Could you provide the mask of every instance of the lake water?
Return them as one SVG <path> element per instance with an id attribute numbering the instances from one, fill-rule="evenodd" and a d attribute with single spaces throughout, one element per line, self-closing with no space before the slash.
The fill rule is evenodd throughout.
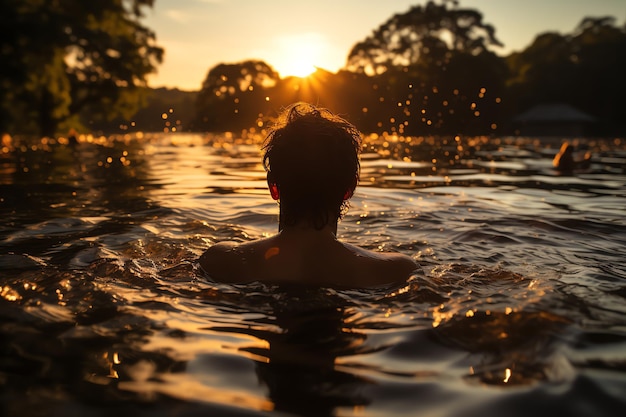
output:
<path id="1" fill-rule="evenodd" d="M 81 139 L 76 146 L 63 141 L 3 139 L 0 155 L 0 414 L 8 416 L 460 416 L 615 416 L 626 406 L 626 140 L 579 140 L 578 146 L 593 153 L 591 168 L 563 175 L 550 165 L 561 141 L 530 138 L 418 138 L 370 137 L 362 161 L 362 178 L 349 212 L 339 226 L 340 239 L 372 249 L 403 252 L 417 259 L 421 269 L 403 285 L 364 291 L 220 284 L 203 275 L 193 261 L 208 247 L 219 240 L 246 241 L 276 232 L 277 206 L 266 191 L 258 140 L 254 135 L 198 135 L 181 133 Z"/>

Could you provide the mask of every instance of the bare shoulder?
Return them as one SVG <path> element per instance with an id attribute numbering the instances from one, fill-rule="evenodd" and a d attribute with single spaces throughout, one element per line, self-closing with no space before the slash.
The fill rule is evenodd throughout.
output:
<path id="1" fill-rule="evenodd" d="M 224 256 L 227 256 L 238 248 L 238 243 L 230 241 L 225 241 L 216 243 L 210 247 L 200 256 L 199 260 L 200 264 L 204 267 L 216 262 L 224 260 Z"/>
<path id="2" fill-rule="evenodd" d="M 347 243 L 343 243 L 343 245 L 358 256 L 363 258 L 367 258 L 376 261 L 398 264 L 399 265 L 403 265 L 408 268 L 417 268 L 417 263 L 410 256 L 396 252 L 377 252 L 363 248 L 362 247 Z"/>
<path id="3" fill-rule="evenodd" d="M 391 262 L 393 262 L 396 267 L 400 270 L 404 270 L 410 273 L 414 271 L 418 266 L 417 262 L 412 258 L 404 254 L 398 253 L 384 253 L 383 255 Z"/>
<path id="4" fill-rule="evenodd" d="M 237 272 L 240 257 L 238 253 L 239 244 L 231 241 L 219 242 L 208 248 L 200 257 L 198 261 L 203 270 L 213 278 L 222 281 L 232 281 L 237 274 Z"/>
<path id="5" fill-rule="evenodd" d="M 419 266 L 415 260 L 409 256 L 401 253 L 391 252 L 375 252 L 353 245 L 345 244 L 356 256 L 355 266 L 356 276 L 360 276 L 362 285 L 367 286 L 371 286 L 395 283 L 406 281 Z"/>
<path id="6" fill-rule="evenodd" d="M 393 253 L 380 253 L 379 255 L 382 259 L 381 263 L 388 272 L 390 276 L 394 277 L 394 282 L 408 279 L 411 274 L 418 268 L 417 262 L 412 258 L 404 254 L 391 252 Z"/>
<path id="7" fill-rule="evenodd" d="M 218 242 L 206 250 L 200 257 L 198 261 L 203 270 L 214 280 L 223 282 L 238 283 L 249 282 L 253 280 L 257 280 L 262 276 L 264 259 L 268 247 L 271 246 L 271 238 L 239 243 L 231 241 Z"/>

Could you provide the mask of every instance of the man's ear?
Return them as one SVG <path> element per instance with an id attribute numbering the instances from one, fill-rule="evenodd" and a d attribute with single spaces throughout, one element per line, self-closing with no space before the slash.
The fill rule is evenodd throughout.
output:
<path id="1" fill-rule="evenodd" d="M 268 172 L 267 178 L 267 182 L 271 197 L 275 200 L 278 201 L 280 198 L 280 193 L 278 185 L 273 179 L 272 177 Z"/>
<path id="2" fill-rule="evenodd" d="M 345 201 L 350 199 L 353 195 L 357 185 L 358 181 L 358 177 L 355 177 L 353 181 L 348 189 L 344 195 L 343 200 Z"/>

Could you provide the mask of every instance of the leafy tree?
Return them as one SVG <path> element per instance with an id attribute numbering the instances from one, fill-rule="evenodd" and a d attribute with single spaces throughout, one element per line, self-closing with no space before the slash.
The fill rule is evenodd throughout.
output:
<path id="1" fill-rule="evenodd" d="M 141 94 L 146 84 L 146 75 L 153 72 L 162 58 L 163 50 L 156 45 L 154 33 L 140 24 L 143 8 L 152 6 L 154 0 L 5 0 L 0 7 L 0 54 L 3 64 L 0 68 L 0 130 L 4 131 L 53 135 L 65 125 L 78 123 L 79 116 L 88 117 L 95 120 L 133 115 L 141 102 Z"/>
<path id="2" fill-rule="evenodd" d="M 509 95 L 515 105 L 511 110 L 512 114 L 522 111 L 534 105 L 549 102 L 562 102 L 570 104 L 597 117 L 601 122 L 602 129 L 597 133 L 608 134 L 624 134 L 624 125 L 623 116 L 626 112 L 626 80 L 623 75 L 623 70 L 626 66 L 626 27 L 617 27 L 613 17 L 604 17 L 598 18 L 586 17 L 571 34 L 544 33 L 537 36 L 531 45 L 521 52 L 510 55 L 507 60 L 511 75 L 509 83 Z"/>
<path id="3" fill-rule="evenodd" d="M 443 0 L 440 4 L 430 1 L 423 6 L 413 6 L 406 13 L 394 15 L 363 41 L 356 44 L 349 54 L 346 69 L 373 77 L 370 90 L 376 99 L 366 105 L 369 115 L 374 117 L 375 125 L 379 130 L 409 134 L 482 133 L 489 132 L 500 123 L 499 105 L 507 76 L 507 68 L 502 59 L 488 49 L 492 46 L 500 46 L 492 26 L 483 22 L 482 14 L 476 10 L 459 8 L 456 2 Z"/>
<path id="4" fill-rule="evenodd" d="M 452 52 L 461 52 L 476 55 L 486 51 L 491 45 L 501 45 L 495 36 L 495 30 L 491 25 L 483 23 L 481 13 L 475 10 L 456 8 L 456 2 L 444 1 L 440 4 L 430 1 L 424 6 L 419 5 L 411 7 L 406 13 L 394 15 L 363 41 L 356 44 L 349 53 L 346 69 L 371 75 L 383 73 L 393 67 L 408 66 L 418 66 L 430 71 L 434 65 L 439 67 L 448 62 Z M 448 8 L 449 3 L 453 4 L 453 8 Z"/>
<path id="5" fill-rule="evenodd" d="M 194 128 L 198 130 L 215 131 L 222 131 L 252 127 L 269 107 L 267 102 L 268 90 L 276 85 L 279 80 L 279 75 L 272 67 L 262 61 L 250 60 L 239 63 L 231 64 L 218 64 L 209 71 L 196 100 L 196 116 L 194 124 Z"/>

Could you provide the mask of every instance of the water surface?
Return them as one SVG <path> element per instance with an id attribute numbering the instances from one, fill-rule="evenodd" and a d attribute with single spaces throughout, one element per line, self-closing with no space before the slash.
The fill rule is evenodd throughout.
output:
<path id="1" fill-rule="evenodd" d="M 219 240 L 247 241 L 276 232 L 277 206 L 267 193 L 257 137 L 225 135 L 160 134 L 135 137 L 84 138 L 75 146 L 48 139 L 3 141 L 0 157 L 0 397 L 4 416 L 150 415 L 291 416 L 358 416 L 613 415 L 626 405 L 626 142 L 619 140 L 578 140 L 594 155 L 591 169 L 561 174 L 550 165 L 561 141 L 532 138 L 421 138 L 371 137 L 363 155 L 361 182 L 347 216 L 339 225 L 340 239 L 371 249 L 404 252 L 417 260 L 421 267 L 407 282 L 394 287 L 363 290 L 343 290 L 219 284 L 202 274 L 194 261 L 208 247 Z"/>

